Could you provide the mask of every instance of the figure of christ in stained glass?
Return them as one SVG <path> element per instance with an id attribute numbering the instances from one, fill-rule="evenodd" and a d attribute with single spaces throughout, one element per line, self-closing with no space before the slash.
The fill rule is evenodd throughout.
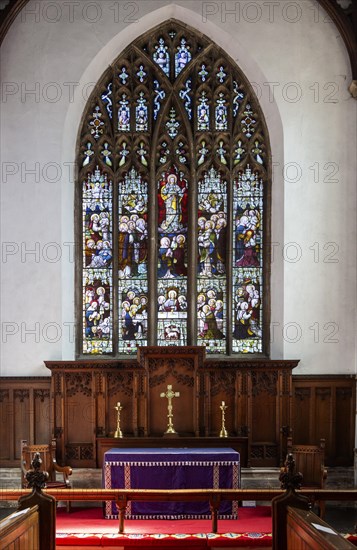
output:
<path id="1" fill-rule="evenodd" d="M 112 334 L 111 303 L 111 273 L 107 270 L 101 270 L 85 269 L 83 276 L 84 307 L 83 316 L 84 314 L 83 324 L 84 332 L 83 337 L 84 347 L 87 353 L 110 353 L 112 350 Z"/>
<path id="2" fill-rule="evenodd" d="M 261 319 L 261 292 L 262 288 L 261 281 L 261 270 L 252 268 L 243 268 L 235 272 L 233 291 L 234 308 L 233 347 L 234 351 L 247 352 L 261 351 L 262 344 L 261 341 L 262 334 Z"/>
<path id="3" fill-rule="evenodd" d="M 187 185 L 187 181 L 181 178 L 174 172 L 163 174 L 162 180 L 159 183 L 158 207 L 159 211 L 159 233 L 163 233 L 168 234 L 187 231 L 187 202 L 188 196 Z"/>
<path id="4" fill-rule="evenodd" d="M 187 274 L 187 261 L 186 254 L 187 256 L 186 237 L 182 234 L 172 236 L 170 235 L 164 235 L 160 237 L 160 243 L 158 255 L 158 278 L 166 278 L 185 277 Z"/>
<path id="5" fill-rule="evenodd" d="M 190 52 L 190 48 L 186 43 L 186 39 L 182 37 L 180 46 L 177 47 L 177 52 L 175 55 L 175 76 L 177 77 L 180 72 L 185 68 L 186 64 L 190 61 L 192 57 Z"/>
<path id="6" fill-rule="evenodd" d="M 119 322 L 120 339 L 119 346 L 121 352 L 126 353 L 136 353 L 138 345 L 147 345 L 147 312 L 148 304 L 147 285 L 146 281 L 134 280 L 126 283 L 122 285 L 119 300 L 120 317 Z"/>

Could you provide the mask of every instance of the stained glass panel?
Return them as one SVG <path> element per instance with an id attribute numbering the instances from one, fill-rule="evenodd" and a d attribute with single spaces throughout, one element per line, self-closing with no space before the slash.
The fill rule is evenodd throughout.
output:
<path id="1" fill-rule="evenodd" d="M 263 117 L 249 84 L 232 60 L 205 36 L 171 21 L 136 39 L 110 66 L 90 98 L 82 126 L 78 160 L 81 201 L 82 247 L 81 264 L 82 354 L 135 355 L 139 346 L 155 343 L 159 345 L 204 345 L 208 354 L 226 355 L 263 352 L 263 327 L 267 322 L 266 311 L 263 317 L 263 293 L 267 288 L 267 273 L 263 264 L 263 219 L 269 181 L 269 145 Z"/>
<path id="2" fill-rule="evenodd" d="M 119 131 L 128 132 L 130 131 L 130 111 L 129 102 L 127 98 L 127 96 L 124 92 L 124 95 L 123 93 L 119 102 L 118 119 L 118 129 Z"/>
<path id="3" fill-rule="evenodd" d="M 261 318 L 262 304 L 262 235 L 263 213 L 263 179 L 247 165 L 245 172 L 240 172 L 238 178 L 234 183 L 233 207 L 234 211 L 234 248 L 233 291 L 234 301 L 233 305 L 234 317 L 233 340 L 233 351 L 243 353 L 262 352 L 262 322 Z"/>
<path id="4" fill-rule="evenodd" d="M 147 101 L 145 97 L 143 92 L 140 92 L 140 96 L 138 100 L 138 103 L 136 107 L 136 132 L 146 132 L 148 129 L 148 112 Z"/>
<path id="5" fill-rule="evenodd" d="M 190 46 L 186 44 L 186 39 L 182 37 L 180 45 L 177 49 L 178 50 L 176 54 L 175 55 L 175 76 L 176 78 L 185 67 L 188 64 L 192 57 L 190 50 Z"/>
<path id="6" fill-rule="evenodd" d="M 111 270 L 87 269 L 83 273 L 83 352 L 91 354 L 104 354 L 112 352 L 112 287 Z"/>
<path id="7" fill-rule="evenodd" d="M 161 37 L 158 42 L 158 43 L 155 47 L 155 51 L 153 55 L 153 58 L 155 62 L 168 77 L 170 73 L 170 59 L 168 51 L 168 47 L 165 43 L 164 39 Z"/>
<path id="8" fill-rule="evenodd" d="M 233 321 L 233 352 L 242 353 L 260 353 L 262 350 L 262 322 L 261 318 L 262 306 L 262 273 L 260 269 L 244 268 L 236 270 L 233 279 L 234 316 Z"/>
<path id="9" fill-rule="evenodd" d="M 148 320 L 147 321 L 148 295 L 147 282 L 139 280 L 133 280 L 129 281 L 123 281 L 120 286 L 119 301 L 119 352 L 126 354 L 137 354 L 137 346 L 143 346 L 147 345 Z"/>
<path id="10" fill-rule="evenodd" d="M 147 184 L 133 167 L 119 183 L 118 192 L 118 210 L 119 216 L 118 241 L 119 313 L 119 352 L 127 354 L 136 353 L 138 345 L 146 345 L 147 339 L 147 307 L 148 301 L 147 268 L 148 231 L 147 226 Z"/>
<path id="11" fill-rule="evenodd" d="M 107 175 L 103 173 L 97 168 L 93 174 L 89 174 L 83 185 L 83 267 L 98 268 L 109 267 L 112 260 L 112 224 L 111 220 L 112 210 L 112 182 L 108 180 Z"/>
<path id="12" fill-rule="evenodd" d="M 158 185 L 158 239 L 159 243 L 157 276 L 158 280 L 158 341 L 180 345 L 186 345 L 187 327 L 187 217 L 188 182 L 174 166 L 169 172 L 163 173 Z"/>
<path id="13" fill-rule="evenodd" d="M 210 111 L 207 97 L 205 91 L 203 91 L 200 96 L 197 108 L 197 130 L 209 130 L 210 125 L 209 116 Z"/>

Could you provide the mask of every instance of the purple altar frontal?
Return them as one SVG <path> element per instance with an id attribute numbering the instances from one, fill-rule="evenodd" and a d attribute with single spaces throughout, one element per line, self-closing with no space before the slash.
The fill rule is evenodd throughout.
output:
<path id="1" fill-rule="evenodd" d="M 112 448 L 104 454 L 103 471 L 103 480 L 104 488 L 141 489 L 199 489 L 240 488 L 240 454 L 231 448 L 132 448 L 120 449 Z M 126 519 L 210 519 L 211 515 L 208 502 L 128 502 L 126 513 Z M 238 519 L 238 501 L 225 501 L 220 504 L 219 517 L 227 519 Z M 106 519 L 114 519 L 119 518 L 115 502 L 106 502 L 105 515 Z"/>

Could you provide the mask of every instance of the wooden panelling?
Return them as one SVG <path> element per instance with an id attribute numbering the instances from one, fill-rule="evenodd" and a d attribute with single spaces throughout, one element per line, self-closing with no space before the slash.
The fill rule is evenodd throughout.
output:
<path id="1" fill-rule="evenodd" d="M 322 438 L 326 439 L 325 462 L 327 466 L 353 466 L 356 379 L 348 376 L 292 376 L 292 370 L 297 361 L 220 361 L 195 357 L 195 348 L 188 348 L 189 356 L 185 358 L 177 347 L 175 353 L 160 355 L 153 348 L 154 355 L 146 354 L 140 360 L 47 362 L 53 377 L 24 378 L 0 378 L 0 466 L 5 467 L 18 466 L 20 457 L 20 438 L 26 439 L 32 443 L 48 443 L 53 433 L 57 440 L 57 456 L 60 464 L 68 464 L 74 467 L 97 467 L 99 459 L 97 455 L 98 439 L 113 436 L 116 429 L 116 402 L 122 403 L 121 428 L 129 446 L 131 438 L 162 437 L 167 425 L 167 399 L 159 397 L 170 382 L 174 390 L 180 392 L 180 397 L 173 400 L 174 412 L 174 427 L 181 437 L 217 438 L 221 429 L 221 414 L 220 405 L 223 399 L 228 407 L 226 411 L 226 428 L 231 438 L 246 438 L 245 466 L 278 466 L 285 458 L 287 437 L 292 435 L 294 443 L 313 444 Z"/>
<path id="2" fill-rule="evenodd" d="M 335 376 L 293 376 L 293 431 L 292 435 L 294 443 L 303 444 L 317 444 L 322 437 L 326 440 L 325 457 L 325 465 L 330 466 L 353 466 L 354 431 L 355 427 L 355 410 L 356 378 L 349 376 Z"/>
<path id="3" fill-rule="evenodd" d="M 38 507 L 36 506 L 30 508 L 24 513 L 15 512 L 0 522 L 0 530 L 1 550 L 20 550 L 39 549 L 40 545 L 39 530 L 39 518 Z"/>
<path id="4" fill-rule="evenodd" d="M 101 459 L 97 455 L 99 438 L 113 437 L 116 427 L 116 405 L 119 401 L 122 407 L 120 427 L 124 435 L 124 445 L 130 446 L 135 438 L 141 437 L 143 446 L 153 437 L 167 446 L 168 400 L 161 397 L 169 384 L 181 395 L 173 400 L 173 425 L 182 441 L 196 436 L 197 446 L 210 446 L 212 438 L 219 437 L 222 426 L 222 413 L 220 407 L 223 400 L 227 404 L 225 428 L 231 438 L 245 438 L 244 466 L 277 466 L 285 456 L 286 438 L 290 434 L 291 426 L 292 369 L 297 365 L 298 361 L 275 361 L 265 360 L 223 361 L 205 360 L 203 347 L 174 347 L 169 348 L 149 347 L 139 349 L 138 360 L 116 361 L 45 362 L 52 373 L 52 385 L 54 417 L 54 433 L 58 443 L 57 447 L 59 459 L 74 467 L 96 467 Z"/>
<path id="5" fill-rule="evenodd" d="M 286 528 L 287 550 L 347 550 L 355 548 L 353 544 L 346 540 L 331 527 L 312 512 L 298 509 L 292 507 L 288 507 L 288 511 Z"/>
<path id="6" fill-rule="evenodd" d="M 20 442 L 22 438 L 35 443 L 49 442 L 51 438 L 51 425 L 50 416 L 51 412 L 50 393 L 51 377 L 5 377 L 0 379 L 0 466 L 5 467 L 18 467 L 20 462 Z"/>

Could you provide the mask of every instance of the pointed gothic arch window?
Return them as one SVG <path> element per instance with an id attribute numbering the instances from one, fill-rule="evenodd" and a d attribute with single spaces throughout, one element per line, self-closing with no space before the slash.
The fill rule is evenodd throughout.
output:
<path id="1" fill-rule="evenodd" d="M 143 345 L 204 345 L 208 354 L 225 355 L 267 353 L 268 299 L 268 261 L 266 252 L 269 229 L 270 149 L 263 115 L 249 83 L 232 59 L 208 38 L 173 20 L 137 39 L 124 50 L 102 77 L 88 102 L 80 131 L 77 164 L 81 254 L 77 290 L 77 304 L 81 314 L 78 343 L 78 355 L 96 354 L 133 355 Z"/>

